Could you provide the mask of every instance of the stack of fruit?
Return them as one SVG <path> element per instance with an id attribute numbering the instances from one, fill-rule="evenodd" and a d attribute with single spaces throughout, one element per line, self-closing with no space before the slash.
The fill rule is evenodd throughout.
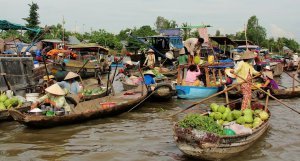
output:
<path id="1" fill-rule="evenodd" d="M 86 89 L 83 91 L 83 95 L 86 96 L 96 95 L 100 94 L 104 92 L 104 89 L 100 87 L 101 88 L 90 89 Z"/>
<path id="2" fill-rule="evenodd" d="M 267 112 L 260 109 L 254 111 L 250 109 L 246 109 L 242 111 L 240 110 L 236 110 L 230 111 L 232 110 L 228 107 L 223 106 L 225 105 L 219 105 L 215 103 L 212 103 L 210 106 L 212 112 L 208 115 L 212 118 L 219 124 L 221 125 L 234 121 L 238 124 L 243 125 L 246 127 L 251 128 L 255 128 L 260 126 L 263 122 L 269 118 L 269 114 Z"/>
<path id="3" fill-rule="evenodd" d="M 3 110 L 10 109 L 12 107 L 17 107 L 22 105 L 22 101 L 20 100 L 16 97 L 8 98 L 8 97 L 5 92 L 4 92 L 0 94 L 0 111 Z"/>

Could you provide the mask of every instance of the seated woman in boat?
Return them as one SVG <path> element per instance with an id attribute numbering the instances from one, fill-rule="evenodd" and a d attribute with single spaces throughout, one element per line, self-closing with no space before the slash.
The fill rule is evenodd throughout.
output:
<path id="1" fill-rule="evenodd" d="M 191 64 L 188 69 L 186 76 L 185 81 L 183 81 L 183 85 L 190 86 L 199 86 L 200 84 L 200 80 L 198 78 L 199 74 L 200 76 L 201 74 L 200 70 L 198 66 L 194 64 Z"/>
<path id="2" fill-rule="evenodd" d="M 65 91 L 66 89 L 66 93 L 73 94 L 80 94 L 82 90 L 82 89 L 79 83 L 79 82 L 75 79 L 79 77 L 79 75 L 73 72 L 68 72 L 68 73 L 64 79 L 64 81 L 60 82 L 58 82 L 58 86 L 59 84 Z"/>
<path id="3" fill-rule="evenodd" d="M 154 79 L 155 78 L 155 74 L 150 70 L 148 70 L 148 71 L 144 73 L 144 78 L 146 86 L 147 85 L 155 84 L 156 83 Z"/>
<path id="4" fill-rule="evenodd" d="M 56 83 L 45 89 L 46 93 L 46 94 L 38 99 L 37 102 L 32 104 L 31 107 L 32 109 L 37 107 L 39 104 L 43 104 L 44 103 L 49 104 L 55 108 L 55 110 L 63 110 L 67 113 L 68 113 L 72 110 L 69 109 L 71 109 L 68 103 L 66 102 L 65 95 L 66 94 L 64 90 Z"/>
<path id="5" fill-rule="evenodd" d="M 264 87 L 265 87 L 269 89 L 279 89 L 278 85 L 274 79 L 273 80 L 273 75 L 272 71 L 267 71 L 263 73 L 263 77 L 265 81 L 265 83 L 261 86 Z"/>

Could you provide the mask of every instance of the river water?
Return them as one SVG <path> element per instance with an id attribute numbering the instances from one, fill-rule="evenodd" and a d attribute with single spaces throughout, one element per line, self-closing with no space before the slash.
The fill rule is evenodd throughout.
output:
<path id="1" fill-rule="evenodd" d="M 114 117 L 89 121 L 84 123 L 47 129 L 30 129 L 15 122 L 10 122 L 0 123 L 0 160 L 22 160 L 27 161 L 36 160 L 40 161 L 45 160 L 70 160 L 75 161 L 79 160 L 104 161 L 108 160 L 119 161 L 142 161 L 146 160 L 169 161 L 183 161 L 194 160 L 185 156 L 174 144 L 172 127 L 175 121 L 185 115 L 183 113 L 176 118 L 169 118 L 170 115 L 197 101 L 198 100 L 180 100 L 174 99 L 170 101 L 162 103 L 156 102 L 145 102 L 139 109 Z M 267 132 L 252 146 L 249 149 L 230 159 L 232 161 L 237 161 L 241 160 L 250 161 L 298 161 L 300 152 L 300 126 L 299 115 L 273 100 L 270 100 L 270 110 L 272 114 L 271 121 L 271 125 Z M 284 101 L 299 111 L 300 98 L 282 101 Z M 291 82 L 287 75 L 283 75 L 280 81 L 284 86 L 291 86 Z M 206 103 L 216 102 L 220 103 L 224 101 L 224 98 L 218 97 Z M 200 109 L 204 109 L 206 105 L 199 105 Z"/>

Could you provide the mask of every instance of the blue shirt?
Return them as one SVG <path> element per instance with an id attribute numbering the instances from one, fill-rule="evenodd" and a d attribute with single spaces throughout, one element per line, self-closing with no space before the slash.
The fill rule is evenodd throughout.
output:
<path id="1" fill-rule="evenodd" d="M 155 83 L 154 79 L 152 75 L 147 74 L 145 75 L 144 76 L 146 86 L 147 85 L 155 84 Z"/>
<path id="2" fill-rule="evenodd" d="M 80 89 L 79 83 L 76 81 L 75 81 L 71 83 L 70 83 L 67 81 L 61 81 L 63 82 L 58 82 L 58 83 L 60 86 L 61 87 L 65 90 L 67 90 L 68 93 L 73 94 L 77 94 L 81 92 Z"/>

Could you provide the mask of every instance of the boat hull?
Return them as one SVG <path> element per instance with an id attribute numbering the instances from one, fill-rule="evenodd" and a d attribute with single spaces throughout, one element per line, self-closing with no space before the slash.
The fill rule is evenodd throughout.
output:
<path id="1" fill-rule="evenodd" d="M 199 134 L 196 135 L 195 133 L 188 129 L 184 129 L 177 126 L 179 125 L 175 125 L 174 132 L 174 137 L 176 144 L 181 151 L 188 156 L 195 158 L 198 158 L 208 160 L 226 159 L 236 155 L 243 151 L 247 149 L 264 134 L 267 130 L 269 126 L 269 121 L 267 121 L 261 125 L 261 126 L 254 130 L 252 134 L 234 136 L 228 137 L 209 136 L 211 137 L 209 141 L 198 138 Z"/>
<path id="2" fill-rule="evenodd" d="M 140 87 L 134 90 L 138 91 L 142 91 L 135 94 L 137 95 L 124 95 L 124 93 L 120 93 L 119 95 L 113 96 L 109 96 L 79 103 L 74 109 L 74 112 L 72 112 L 68 115 L 58 116 L 37 116 L 31 115 L 14 110 L 9 110 L 10 115 L 18 122 L 32 128 L 48 128 L 52 127 L 78 123 L 93 119 L 103 118 L 120 114 L 129 110 L 141 101 L 147 96 L 147 92 L 145 87 L 143 92 Z M 116 105 L 109 107 L 101 107 L 100 103 L 107 102 L 107 101 L 116 103 Z"/>
<path id="3" fill-rule="evenodd" d="M 175 87 L 176 89 L 178 98 L 187 99 L 205 98 L 210 96 L 218 92 L 219 88 L 217 87 L 205 87 L 187 86 L 177 86 Z"/>

